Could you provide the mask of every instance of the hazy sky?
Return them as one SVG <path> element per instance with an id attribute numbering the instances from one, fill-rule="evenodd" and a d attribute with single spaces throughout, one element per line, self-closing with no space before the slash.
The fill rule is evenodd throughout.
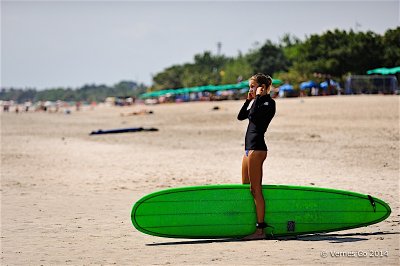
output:
<path id="1" fill-rule="evenodd" d="M 235 57 L 239 51 L 246 53 L 257 42 L 263 43 L 267 39 L 277 43 L 286 32 L 303 39 L 310 34 L 318 34 L 337 28 L 347 30 L 371 31 L 382 34 L 388 29 L 399 26 L 399 1 L 324 1 L 161 1 L 1 1 L 1 87 L 34 87 L 41 89 L 62 86 L 78 87 L 91 83 L 112 85 L 122 80 L 135 80 L 151 85 L 151 76 L 174 64 L 181 64 L 193 61 L 193 56 L 206 50 L 217 53 L 217 41 L 222 43 L 222 54 Z"/>

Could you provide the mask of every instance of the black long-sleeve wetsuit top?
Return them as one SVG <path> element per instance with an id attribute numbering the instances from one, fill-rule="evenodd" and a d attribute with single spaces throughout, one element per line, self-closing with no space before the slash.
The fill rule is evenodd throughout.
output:
<path id="1" fill-rule="evenodd" d="M 252 100 L 246 100 L 241 109 L 238 115 L 238 120 L 244 120 L 248 118 L 249 122 L 246 133 L 245 140 L 245 150 L 268 150 L 264 139 L 264 135 L 271 121 L 275 114 L 276 108 L 275 102 L 268 94 L 263 96 L 257 95 L 253 103 L 252 107 L 248 110 L 247 109 L 251 101 Z"/>

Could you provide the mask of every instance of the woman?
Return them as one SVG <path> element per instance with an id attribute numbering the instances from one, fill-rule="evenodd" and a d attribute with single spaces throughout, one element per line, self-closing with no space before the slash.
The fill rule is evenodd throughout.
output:
<path id="1" fill-rule="evenodd" d="M 271 121 L 275 114 L 275 102 L 269 95 L 271 88 L 272 80 L 269 76 L 262 74 L 256 74 L 249 79 L 249 85 L 250 89 L 247 98 L 238 115 L 238 120 L 242 120 L 249 119 L 245 140 L 245 153 L 242 160 L 242 184 L 250 184 L 250 189 L 255 201 L 257 220 L 255 233 L 245 237 L 244 240 L 265 239 L 265 234 L 264 230 L 267 226 L 264 221 L 265 211 L 265 203 L 262 191 L 262 169 L 263 163 L 267 156 L 268 149 L 264 140 L 264 135 Z"/>

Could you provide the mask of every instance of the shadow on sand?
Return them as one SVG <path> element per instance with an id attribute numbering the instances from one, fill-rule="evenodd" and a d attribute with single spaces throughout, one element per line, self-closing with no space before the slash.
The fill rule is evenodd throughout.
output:
<path id="1" fill-rule="evenodd" d="M 356 233 L 334 234 L 328 234 L 330 233 L 322 234 L 317 234 L 296 236 L 278 237 L 273 238 L 269 238 L 263 241 L 273 240 L 274 241 L 288 241 L 292 240 L 301 241 L 326 241 L 332 243 L 338 243 L 353 242 L 364 241 L 368 240 L 367 236 L 379 236 L 400 234 L 400 232 L 373 232 L 371 233 Z M 245 242 L 240 239 L 234 239 L 230 238 L 228 239 L 220 239 L 198 240 L 182 241 L 170 242 L 166 242 L 146 244 L 146 246 L 158 246 L 181 245 L 206 244 L 215 243 L 238 242 Z"/>

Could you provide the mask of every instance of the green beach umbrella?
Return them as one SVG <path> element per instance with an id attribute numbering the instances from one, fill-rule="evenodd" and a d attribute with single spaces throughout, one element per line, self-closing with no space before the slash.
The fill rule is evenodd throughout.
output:
<path id="1" fill-rule="evenodd" d="M 159 96 L 163 96 L 169 94 L 174 95 L 174 90 L 173 89 L 169 89 L 165 90 L 159 91 L 163 93 Z"/>
<path id="2" fill-rule="evenodd" d="M 219 90 L 218 86 L 213 85 L 209 85 L 208 88 L 209 91 L 218 91 Z"/>
<path id="3" fill-rule="evenodd" d="M 400 66 L 396 66 L 398 67 L 389 68 L 383 67 L 370 70 L 367 71 L 367 74 L 377 74 L 386 75 L 400 73 Z"/>
<path id="4" fill-rule="evenodd" d="M 163 91 L 156 91 L 152 93 L 152 96 L 157 97 L 164 95 L 166 93 Z"/>
<path id="5" fill-rule="evenodd" d="M 282 83 L 283 82 L 279 79 L 272 79 L 272 84 L 274 85 L 278 85 Z"/>
<path id="6" fill-rule="evenodd" d="M 162 96 L 168 94 L 174 95 L 191 93 L 192 92 L 202 92 L 207 91 L 211 92 L 227 90 L 236 89 L 240 89 L 248 87 L 248 80 L 246 80 L 239 83 L 233 84 L 213 85 L 209 85 L 193 87 L 188 88 L 170 89 L 163 90 L 150 92 L 140 95 L 140 98 L 146 98 L 157 97 Z M 282 81 L 278 79 L 272 79 L 272 84 L 275 85 L 282 83 Z"/>
<path id="7" fill-rule="evenodd" d="M 282 83 L 282 81 L 278 79 L 272 79 L 272 85 L 278 85 Z M 239 83 L 241 86 L 247 87 L 248 85 L 248 80 L 244 80 L 246 81 L 241 81 L 243 82 Z M 240 87 L 242 88 L 244 87 Z"/>
<path id="8" fill-rule="evenodd" d="M 203 89 L 199 86 L 195 87 L 193 87 L 189 88 L 189 92 L 201 92 L 202 90 Z"/>

